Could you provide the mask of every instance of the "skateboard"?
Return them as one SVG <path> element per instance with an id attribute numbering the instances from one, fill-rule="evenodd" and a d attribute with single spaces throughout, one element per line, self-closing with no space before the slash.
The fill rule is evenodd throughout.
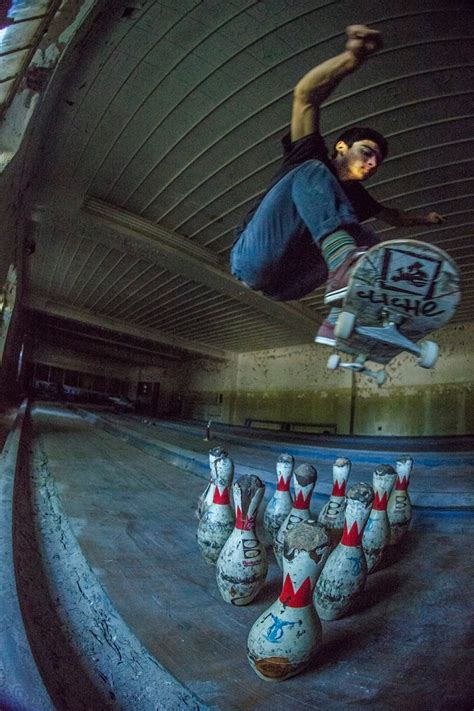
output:
<path id="1" fill-rule="evenodd" d="M 338 353 L 330 356 L 327 365 L 332 371 L 339 367 L 363 373 L 381 385 L 387 379 L 385 368 L 373 371 L 366 367 L 366 360 L 385 365 L 401 352 L 407 351 L 418 356 L 418 365 L 425 368 L 431 368 L 435 365 L 438 354 L 438 344 L 431 340 L 418 341 L 450 320 L 455 313 L 460 297 L 459 274 L 454 260 L 440 248 L 424 242 L 406 239 L 399 239 L 381 243 L 368 250 L 357 263 L 351 275 L 339 317 L 335 326 L 336 349 L 353 357 L 353 362 L 343 363 Z"/>

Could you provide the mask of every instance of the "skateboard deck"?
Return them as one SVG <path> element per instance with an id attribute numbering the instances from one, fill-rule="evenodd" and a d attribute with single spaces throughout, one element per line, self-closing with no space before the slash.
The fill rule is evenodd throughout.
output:
<path id="1" fill-rule="evenodd" d="M 357 263 L 352 273 L 342 307 L 342 312 L 335 327 L 336 349 L 355 357 L 361 366 L 367 360 L 385 365 L 402 351 L 408 351 L 420 356 L 419 364 L 429 368 L 430 355 L 423 360 L 423 354 L 427 349 L 417 345 L 417 341 L 443 325 L 454 316 L 460 297 L 459 274 L 454 260 L 442 250 L 433 245 L 415 240 L 399 239 L 381 243 L 369 249 Z"/>

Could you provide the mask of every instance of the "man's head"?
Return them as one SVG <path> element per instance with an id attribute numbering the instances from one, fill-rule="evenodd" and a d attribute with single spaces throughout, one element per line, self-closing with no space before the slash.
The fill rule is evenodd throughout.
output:
<path id="1" fill-rule="evenodd" d="M 366 180 L 374 174 L 388 153 L 388 145 L 386 140 L 381 134 L 374 130 L 366 127 L 353 127 L 340 135 L 336 142 L 331 160 L 341 181 L 355 180 L 360 181 Z"/>

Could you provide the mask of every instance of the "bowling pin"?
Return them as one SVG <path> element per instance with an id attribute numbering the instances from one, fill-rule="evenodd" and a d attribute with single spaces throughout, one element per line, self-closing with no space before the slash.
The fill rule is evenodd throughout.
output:
<path id="1" fill-rule="evenodd" d="M 210 475 L 207 486 L 199 498 L 196 511 L 197 518 L 200 520 L 205 511 L 212 502 L 215 488 L 215 470 L 214 463 L 219 457 L 223 456 L 227 457 L 228 453 L 220 447 L 217 446 L 209 450 L 209 459 Z"/>
<path id="2" fill-rule="evenodd" d="M 235 605 L 244 605 L 249 604 L 263 586 L 268 570 L 268 566 L 265 547 L 256 535 L 255 526 L 258 509 L 263 497 L 265 488 L 260 479 L 253 475 L 243 475 L 233 485 L 233 489 L 235 512 L 235 528 L 224 545 L 216 562 L 216 577 L 219 590 L 224 600 Z"/>
<path id="3" fill-rule="evenodd" d="M 303 463 L 296 468 L 293 475 L 293 479 L 294 497 L 291 510 L 281 525 L 275 537 L 273 546 L 276 559 L 280 568 L 282 568 L 282 560 L 284 539 L 288 531 L 300 522 L 311 518 L 310 509 L 310 504 L 311 498 L 317 479 L 317 471 L 311 464 Z"/>
<path id="4" fill-rule="evenodd" d="M 333 466 L 333 485 L 332 492 L 328 501 L 322 509 L 318 517 L 318 522 L 324 525 L 328 531 L 333 547 L 340 541 L 343 531 L 346 501 L 345 496 L 347 481 L 350 473 L 351 463 L 349 459 L 340 457 L 336 459 Z"/>
<path id="5" fill-rule="evenodd" d="M 390 538 L 390 526 L 387 514 L 387 508 L 388 500 L 396 478 L 396 473 L 393 467 L 389 465 L 384 464 L 377 467 L 373 474 L 373 485 L 375 496 L 371 512 L 364 531 L 362 542 L 367 561 L 368 573 L 373 572 L 381 560 L 384 548 L 389 544 Z"/>
<path id="6" fill-rule="evenodd" d="M 364 528 L 368 519 L 374 498 L 374 491 L 370 484 L 362 482 L 351 487 L 348 491 L 342 539 L 329 556 L 317 583 L 314 594 L 314 604 L 321 619 L 328 620 L 338 619 L 347 613 L 355 596 L 363 590 L 367 577 L 367 564 L 362 545 L 362 539 Z"/>
<path id="7" fill-rule="evenodd" d="M 312 602 L 312 597 L 315 584 L 330 551 L 330 539 L 323 525 L 308 519 L 297 524 L 285 537 L 283 557 L 283 583 L 282 590 L 277 600 L 256 620 L 250 631 L 247 645 L 249 663 L 260 678 L 270 681 L 284 680 L 300 672 L 308 663 L 317 649 L 322 639 L 321 623 Z"/>
<path id="8" fill-rule="evenodd" d="M 281 525 L 291 510 L 292 506 L 292 498 L 290 492 L 290 482 L 294 464 L 294 458 L 288 454 L 281 454 L 278 458 L 276 466 L 277 480 L 277 486 L 275 491 L 266 508 L 264 516 L 264 527 L 271 539 L 272 544 Z"/>
<path id="9" fill-rule="evenodd" d="M 220 553 L 227 539 L 230 535 L 234 527 L 234 512 L 230 504 L 229 491 L 233 476 L 233 462 L 228 456 L 222 456 L 214 461 L 215 475 L 215 486 L 212 501 L 203 514 L 199 522 L 197 532 L 197 541 L 203 556 L 208 563 L 215 564 Z"/>
<path id="10" fill-rule="evenodd" d="M 411 501 L 408 492 L 409 481 L 411 472 L 413 468 L 414 460 L 408 456 L 398 457 L 398 459 L 395 466 L 397 477 L 394 487 L 390 495 L 387 507 L 387 514 L 390 526 L 390 545 L 397 545 L 409 529 L 412 513 Z"/>

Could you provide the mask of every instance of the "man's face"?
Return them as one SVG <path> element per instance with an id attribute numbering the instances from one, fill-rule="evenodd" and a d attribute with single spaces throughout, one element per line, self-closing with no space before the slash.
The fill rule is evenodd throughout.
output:
<path id="1" fill-rule="evenodd" d="M 337 154 L 334 162 L 339 178 L 343 181 L 348 181 L 352 180 L 363 181 L 368 179 L 374 175 L 382 161 L 382 154 L 380 149 L 376 143 L 369 139 L 363 139 L 353 143 L 350 148 L 344 141 L 339 141 L 336 145 Z"/>

